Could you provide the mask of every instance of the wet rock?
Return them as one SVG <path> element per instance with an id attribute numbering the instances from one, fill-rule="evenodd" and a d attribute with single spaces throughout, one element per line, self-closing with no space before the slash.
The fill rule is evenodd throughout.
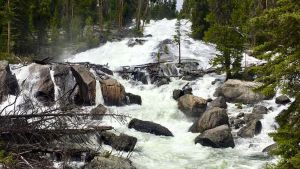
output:
<path id="1" fill-rule="evenodd" d="M 131 39 L 127 42 L 127 46 L 129 47 L 133 47 L 137 45 L 142 45 L 147 41 L 143 39 Z"/>
<path id="2" fill-rule="evenodd" d="M 257 121 L 253 121 L 249 123 L 238 131 L 237 135 L 243 138 L 251 138 L 255 136 L 256 135 L 260 134 L 260 133 L 262 129 L 262 124 L 258 119 Z"/>
<path id="3" fill-rule="evenodd" d="M 212 101 L 209 105 L 210 108 L 217 107 L 226 109 L 227 108 L 227 104 L 225 98 L 221 96 Z"/>
<path id="4" fill-rule="evenodd" d="M 104 99 L 105 104 L 109 106 L 120 106 L 125 105 L 126 101 L 126 96 L 125 89 L 117 80 L 110 78 L 109 79 L 103 80 L 100 81 L 101 85 L 102 94 Z"/>
<path id="5" fill-rule="evenodd" d="M 50 73 L 50 66 L 46 65 L 32 64 L 29 69 L 29 72 L 33 72 L 32 73 L 28 79 L 25 81 L 26 85 L 29 89 L 34 95 L 35 99 L 36 97 L 38 101 L 47 106 L 49 106 L 53 104 L 54 100 L 54 84 L 52 81 Z M 29 78 L 33 78 L 37 80 L 36 82 L 32 84 L 31 80 L 33 80 Z"/>
<path id="6" fill-rule="evenodd" d="M 275 99 L 275 103 L 278 104 L 286 104 L 291 102 L 291 101 L 286 95 L 282 95 L 280 96 Z"/>
<path id="7" fill-rule="evenodd" d="M 244 119 L 246 123 L 252 123 L 250 122 L 256 121 L 262 119 L 263 119 L 263 114 L 259 114 L 249 113 L 251 114 L 246 114 L 244 115 Z"/>
<path id="8" fill-rule="evenodd" d="M 107 108 L 101 104 L 98 105 L 98 106 L 94 108 L 90 111 L 92 121 L 93 120 L 101 120 L 103 119 L 103 115 L 107 112 Z"/>
<path id="9" fill-rule="evenodd" d="M 113 133 L 109 132 L 102 132 L 100 135 L 100 142 L 101 140 L 104 144 L 109 145 L 113 148 L 120 151 L 124 151 L 128 152 L 133 151 L 135 146 L 137 142 L 137 138 L 121 133 L 119 136 Z"/>
<path id="10" fill-rule="evenodd" d="M 151 83 L 154 84 L 159 87 L 163 85 L 168 84 L 171 82 L 170 78 L 166 76 L 156 76 L 151 79 Z"/>
<path id="11" fill-rule="evenodd" d="M 64 65 L 59 64 L 57 65 L 52 66 L 52 69 L 54 77 L 54 81 L 56 85 L 58 88 L 58 96 L 60 105 L 65 105 L 71 103 L 75 102 L 74 101 L 76 90 L 73 88 L 76 86 L 76 82 L 74 77 L 72 74 L 70 66 Z"/>
<path id="12" fill-rule="evenodd" d="M 233 125 L 235 129 L 238 129 L 242 127 L 245 123 L 245 121 L 241 119 L 234 119 L 233 121 Z"/>
<path id="13" fill-rule="evenodd" d="M 215 107 L 213 108 L 208 110 L 204 112 L 202 116 L 200 118 L 196 123 L 197 123 L 196 128 L 192 131 L 191 129 L 191 132 L 200 132 L 200 133 L 206 130 L 214 128 L 218 126 L 225 125 L 229 125 L 229 119 L 227 113 L 228 112 L 224 109 L 218 108 L 219 107 Z"/>
<path id="14" fill-rule="evenodd" d="M 8 95 L 11 94 L 11 95 L 15 95 L 19 93 L 19 86 L 15 76 L 14 76 L 10 70 L 9 63 L 6 61 L 0 61 L 0 103 L 6 100 Z"/>
<path id="15" fill-rule="evenodd" d="M 267 114 L 268 113 L 268 109 L 264 106 L 259 105 L 255 105 L 252 111 L 253 114 Z"/>
<path id="16" fill-rule="evenodd" d="M 152 37 L 152 35 L 150 34 L 148 34 L 143 37 L 149 38 L 147 37 Z"/>
<path id="17" fill-rule="evenodd" d="M 228 125 L 223 125 L 215 128 L 211 129 L 205 131 L 195 138 L 195 144 L 199 143 L 200 144 L 203 146 L 207 146 L 215 148 L 225 148 L 232 147 L 232 148 L 235 146 L 233 138 L 231 132 L 230 127 L 229 129 Z"/>
<path id="18" fill-rule="evenodd" d="M 128 159 L 124 159 L 124 158 L 111 155 L 107 156 L 109 157 L 104 157 L 98 156 L 93 159 L 85 168 L 86 169 L 136 169 L 132 164 L 132 162 Z"/>
<path id="19" fill-rule="evenodd" d="M 242 112 L 238 114 L 236 118 L 241 118 L 245 116 L 245 113 Z"/>
<path id="20" fill-rule="evenodd" d="M 136 71 L 132 73 L 133 77 L 133 80 L 139 81 L 143 83 L 144 84 L 148 84 L 147 77 L 145 72 L 137 71 Z"/>
<path id="21" fill-rule="evenodd" d="M 173 92 L 173 98 L 174 100 L 178 100 L 180 97 L 184 95 L 183 91 L 178 89 L 175 89 Z"/>
<path id="22" fill-rule="evenodd" d="M 138 131 L 143 132 L 149 133 L 157 135 L 168 136 L 173 136 L 173 134 L 165 127 L 159 124 L 152 122 L 148 121 L 144 121 L 137 119 L 133 119 L 129 122 L 128 127 L 129 128 L 133 128 Z"/>
<path id="23" fill-rule="evenodd" d="M 257 92 L 252 91 L 254 90 L 253 89 L 260 86 L 262 84 L 253 82 L 237 80 L 229 79 L 219 88 L 218 88 L 214 94 L 214 96 L 218 97 L 219 96 L 223 96 L 226 100 L 228 102 L 238 103 L 249 104 L 254 104 L 263 100 L 267 98 L 262 94 Z"/>
<path id="24" fill-rule="evenodd" d="M 207 105 L 207 101 L 204 99 L 200 97 L 195 96 L 188 94 L 186 94 L 178 99 L 178 107 L 186 116 L 191 117 L 199 117 L 205 112 Z"/>
<path id="25" fill-rule="evenodd" d="M 96 92 L 96 81 L 94 75 L 85 67 L 81 65 L 75 65 L 71 67 L 71 70 L 76 81 L 78 85 L 78 93 L 75 98 L 75 103 L 78 105 L 93 105 L 95 104 Z"/>
<path id="26" fill-rule="evenodd" d="M 191 86 L 188 84 L 186 84 L 182 89 L 184 95 L 187 94 L 191 94 L 192 96 L 192 91 L 193 91 Z"/>
<path id="27" fill-rule="evenodd" d="M 142 103 L 142 101 L 141 96 L 130 93 L 126 93 L 127 103 L 128 104 L 136 104 L 141 105 Z"/>
<path id="28" fill-rule="evenodd" d="M 275 142 L 274 144 L 272 144 L 263 149 L 262 152 L 266 153 L 270 155 L 270 153 L 274 150 L 278 148 L 278 146 Z"/>
<path id="29" fill-rule="evenodd" d="M 210 98 L 209 99 L 208 97 L 207 102 L 212 102 L 214 100 Z"/>

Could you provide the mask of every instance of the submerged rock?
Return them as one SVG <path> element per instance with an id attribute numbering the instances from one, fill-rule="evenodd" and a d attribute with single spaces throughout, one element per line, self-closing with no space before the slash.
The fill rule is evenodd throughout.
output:
<path id="1" fill-rule="evenodd" d="M 243 138 L 251 138 L 255 136 L 256 135 L 260 134 L 260 133 L 262 129 L 262 124 L 258 119 L 257 121 L 253 121 L 249 123 L 238 131 L 237 135 Z"/>
<path id="2" fill-rule="evenodd" d="M 137 119 L 133 119 L 129 122 L 128 127 L 129 128 L 133 128 L 138 131 L 143 132 L 149 133 L 157 135 L 168 136 L 173 136 L 173 135 L 170 130 L 163 126 L 159 124 L 152 122 L 148 121 L 144 121 Z"/>
<path id="3" fill-rule="evenodd" d="M 95 104 L 96 92 L 96 80 L 93 74 L 85 67 L 81 65 L 75 65 L 71 67 L 71 70 L 74 76 L 79 88 L 78 93 L 75 98 L 75 103 L 79 105 L 93 105 Z"/>
<path id="4" fill-rule="evenodd" d="M 275 99 L 275 103 L 278 104 L 286 104 L 291 102 L 291 101 L 286 95 L 282 95 L 280 96 Z"/>
<path id="5" fill-rule="evenodd" d="M 104 157 L 98 156 L 93 159 L 85 168 L 86 169 L 136 169 L 132 164 L 132 162 L 128 159 L 124 159 L 124 158 L 111 155 L 107 156 L 109 157 Z"/>
<path id="6" fill-rule="evenodd" d="M 186 116 L 191 117 L 200 117 L 206 109 L 207 105 L 207 101 L 204 99 L 200 97 L 195 96 L 188 94 L 186 94 L 178 99 L 178 107 Z"/>
<path id="7" fill-rule="evenodd" d="M 257 92 L 255 92 L 252 90 L 261 85 L 258 83 L 246 81 L 237 80 L 229 79 L 223 85 L 217 89 L 214 95 L 214 96 L 219 97 L 217 96 L 222 96 L 229 102 L 239 103 L 248 104 L 255 104 L 267 98 L 262 94 Z"/>
<path id="8" fill-rule="evenodd" d="M 224 109 L 219 108 L 215 107 L 203 113 L 203 114 L 193 127 L 191 127 L 190 131 L 193 132 L 200 132 L 200 133 L 206 130 L 214 128 L 218 126 L 225 125 L 229 125 L 229 119 L 227 113 L 228 112 Z"/>
<path id="9" fill-rule="evenodd" d="M 263 149 L 262 152 L 266 153 L 270 155 L 270 153 L 274 150 L 278 148 L 278 146 L 275 142 L 274 144 L 272 144 Z"/>
<path id="10" fill-rule="evenodd" d="M 18 83 L 15 76 L 14 76 L 10 70 L 9 64 L 8 61 L 0 61 L 0 103 L 6 100 L 8 95 L 11 94 L 11 95 L 15 95 L 19 93 L 19 88 Z"/>
<path id="11" fill-rule="evenodd" d="M 116 134 L 109 132 L 102 132 L 100 135 L 100 141 L 107 145 L 109 145 L 113 148 L 120 151 L 127 151 L 125 152 L 133 151 L 135 146 L 137 142 L 137 138 L 121 133 L 118 137 Z"/>
<path id="12" fill-rule="evenodd" d="M 235 147 L 234 141 L 232 136 L 230 128 L 229 129 L 228 125 L 223 125 L 215 128 L 204 131 L 204 132 L 195 138 L 195 144 L 199 143 L 200 144 L 203 146 L 207 146 L 215 148 L 222 148 Z"/>

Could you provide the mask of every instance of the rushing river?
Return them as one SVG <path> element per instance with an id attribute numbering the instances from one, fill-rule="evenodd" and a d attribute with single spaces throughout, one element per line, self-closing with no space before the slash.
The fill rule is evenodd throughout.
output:
<path id="1" fill-rule="evenodd" d="M 262 133 L 250 139 L 235 138 L 236 148 L 216 149 L 194 144 L 194 138 L 198 135 L 187 132 L 193 122 L 186 118 L 183 113 L 178 110 L 177 103 L 172 97 L 172 93 L 174 89 L 180 89 L 188 82 L 177 78 L 173 78 L 171 83 L 158 87 L 150 84 L 146 85 L 132 81 L 124 80 L 117 76 L 117 80 L 124 85 L 126 91 L 142 96 L 142 105 L 134 105 L 122 107 L 109 107 L 110 111 L 136 118 L 155 122 L 167 127 L 174 135 L 174 137 L 169 137 L 157 136 L 140 132 L 127 128 L 127 124 L 129 120 L 123 124 L 109 118 L 104 118 L 105 122 L 114 126 L 116 133 L 125 133 L 137 137 L 138 141 L 131 158 L 135 166 L 139 169 L 220 169 L 234 169 L 259 169 L 266 165 L 267 162 L 271 162 L 275 160 L 262 153 L 263 148 L 273 143 L 272 139 L 267 134 L 275 130 L 276 125 L 274 121 L 275 116 L 285 107 L 283 106 L 279 107 L 274 104 L 274 100 L 266 101 L 259 103 L 268 107 L 272 106 L 274 109 L 264 116 Z M 176 20 L 162 20 L 158 21 L 153 21 L 145 27 L 144 35 L 152 34 L 152 37 L 142 38 L 147 41 L 142 45 L 137 45 L 133 47 L 127 47 L 128 38 L 119 42 L 109 42 L 103 46 L 76 55 L 66 60 L 74 62 L 88 62 L 100 64 L 108 64 L 112 70 L 116 70 L 121 66 L 142 64 L 155 62 L 155 58 L 152 53 L 158 51 L 157 47 L 160 42 L 166 39 L 172 39 L 175 34 L 175 26 Z M 207 44 L 201 41 L 195 41 L 189 37 L 191 23 L 183 19 L 181 28 L 182 36 L 182 54 L 183 58 L 196 60 L 201 68 L 205 69 L 210 67 L 209 62 L 217 52 L 213 45 Z M 213 85 L 210 83 L 216 79 L 224 79 L 223 75 L 210 74 L 189 83 L 193 89 L 193 94 L 205 98 L 214 98 L 213 94 L 219 83 Z M 243 104 L 243 109 L 237 109 L 234 104 L 228 104 L 228 112 L 229 116 L 236 116 L 239 112 L 250 113 L 253 109 Z M 171 58 L 175 63 L 178 59 L 176 54 L 178 49 L 176 45 L 170 45 L 169 48 L 171 54 Z M 247 56 L 247 64 L 261 62 L 254 58 Z M 104 102 L 101 96 L 97 96 L 98 103 Z M 232 131 L 234 135 L 238 131 Z"/>

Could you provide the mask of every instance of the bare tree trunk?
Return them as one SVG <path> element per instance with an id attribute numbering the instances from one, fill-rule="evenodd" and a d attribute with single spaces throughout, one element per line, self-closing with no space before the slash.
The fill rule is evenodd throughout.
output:
<path id="1" fill-rule="evenodd" d="M 10 53 L 10 48 L 11 34 L 11 22 L 9 17 L 7 24 L 7 53 Z M 7 5 L 8 11 L 10 15 L 10 0 L 8 0 Z"/>
<path id="2" fill-rule="evenodd" d="M 99 27 L 101 33 L 103 30 L 103 0 L 97 0 L 98 11 L 99 17 Z"/>
<path id="3" fill-rule="evenodd" d="M 123 21 L 123 12 L 124 4 L 124 0 L 119 0 L 119 12 L 118 21 L 118 25 L 119 29 L 122 29 Z"/>
<path id="4" fill-rule="evenodd" d="M 140 29 L 140 25 L 141 15 L 142 1 L 144 0 L 138 0 L 138 6 L 136 18 L 136 27 L 139 32 Z"/>
<path id="5" fill-rule="evenodd" d="M 146 5 L 145 11 L 143 15 L 143 21 L 142 30 L 144 30 L 145 23 L 147 19 L 148 12 L 149 4 L 149 0 L 147 0 Z"/>

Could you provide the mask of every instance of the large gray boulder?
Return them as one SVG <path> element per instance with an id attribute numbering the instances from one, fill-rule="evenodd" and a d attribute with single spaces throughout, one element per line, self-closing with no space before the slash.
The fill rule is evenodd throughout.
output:
<path id="1" fill-rule="evenodd" d="M 267 114 L 268 113 L 268 109 L 264 106 L 260 105 L 255 105 L 252 111 L 253 114 Z"/>
<path id="2" fill-rule="evenodd" d="M 29 64 L 29 71 L 30 73 L 23 84 L 25 89 L 38 100 L 38 101 L 47 106 L 49 106 L 53 104 L 55 99 L 54 88 L 54 84 L 51 78 L 50 71 L 50 66 L 46 65 L 35 64 L 31 64 L 30 66 Z"/>
<path id="3" fill-rule="evenodd" d="M 137 119 L 133 119 L 129 122 L 128 127 L 128 128 L 132 128 L 138 131 L 143 132 L 149 133 L 162 136 L 173 136 L 172 132 L 170 130 L 163 126 L 159 124 L 152 122 L 148 121 L 144 121 Z"/>
<path id="4" fill-rule="evenodd" d="M 286 104 L 291 102 L 291 101 L 286 95 L 282 95 L 280 96 L 275 99 L 275 103 L 278 104 Z"/>
<path id="5" fill-rule="evenodd" d="M 100 135 L 100 141 L 107 145 L 109 145 L 113 148 L 120 151 L 127 151 L 125 152 L 133 151 L 135 146 L 137 142 L 137 138 L 121 133 L 119 136 L 113 133 L 109 132 L 102 132 Z"/>
<path id="6" fill-rule="evenodd" d="M 226 109 L 227 108 L 227 104 L 225 98 L 221 96 L 217 98 L 211 102 L 210 101 L 209 108 L 216 107 L 222 108 Z"/>
<path id="7" fill-rule="evenodd" d="M 11 94 L 11 95 L 15 95 L 19 93 L 19 88 L 18 83 L 15 76 L 14 76 L 10 70 L 9 63 L 6 61 L 0 61 L 0 103 L 6 100 L 8 95 Z"/>
<path id="8" fill-rule="evenodd" d="M 105 104 L 109 106 L 120 106 L 125 105 L 126 101 L 126 94 L 124 86 L 117 81 L 117 80 L 110 78 L 109 79 L 101 80 L 100 79 L 102 93 L 104 100 Z"/>
<path id="9" fill-rule="evenodd" d="M 267 98 L 262 94 L 253 90 L 261 85 L 260 83 L 251 82 L 247 81 L 243 81 L 239 80 L 229 79 L 220 87 L 219 87 L 213 95 L 217 97 L 222 96 L 226 99 L 227 102 L 239 103 L 248 104 L 255 104 Z"/>
<path id="10" fill-rule="evenodd" d="M 225 125 L 229 125 L 229 119 L 227 113 L 228 112 L 224 109 L 216 107 L 210 109 L 203 113 L 203 114 L 200 118 L 196 123 L 194 127 L 191 127 L 190 131 L 193 132 L 200 132 L 200 133 L 206 130 L 214 128 L 218 126 Z"/>
<path id="11" fill-rule="evenodd" d="M 205 112 L 207 105 L 207 101 L 204 99 L 200 97 L 194 96 L 190 94 L 186 94 L 178 99 L 178 108 L 188 117 L 199 117 Z"/>
<path id="12" fill-rule="evenodd" d="M 262 129 L 262 123 L 258 120 L 254 121 L 253 121 L 249 123 L 238 131 L 237 135 L 243 138 L 251 138 L 255 136 L 256 135 L 260 134 L 260 133 Z"/>
<path id="13" fill-rule="evenodd" d="M 199 143 L 204 146 L 207 146 L 215 148 L 225 148 L 232 147 L 232 148 L 235 146 L 234 141 L 232 136 L 231 131 L 228 125 L 223 125 L 215 128 L 211 129 L 205 131 L 195 138 L 195 144 Z"/>
<path id="14" fill-rule="evenodd" d="M 126 159 L 119 157 L 111 155 L 108 157 L 104 157 L 98 156 L 93 159 L 85 168 L 86 169 L 136 169 L 132 164 L 132 162 L 128 159 Z"/>
<path id="15" fill-rule="evenodd" d="M 79 88 L 78 93 L 76 96 L 75 101 L 76 104 L 81 105 L 93 105 L 95 104 L 96 92 L 96 80 L 94 76 L 89 70 L 89 69 L 82 65 L 75 65 L 71 67 L 71 70 L 74 76 Z"/>
<path id="16" fill-rule="evenodd" d="M 64 105 L 74 103 L 75 94 L 78 92 L 75 87 L 76 86 L 76 82 L 74 77 L 69 66 L 60 64 L 56 64 L 58 65 L 53 65 L 52 68 L 54 79 L 55 84 L 57 87 L 58 96 L 60 105 Z"/>

